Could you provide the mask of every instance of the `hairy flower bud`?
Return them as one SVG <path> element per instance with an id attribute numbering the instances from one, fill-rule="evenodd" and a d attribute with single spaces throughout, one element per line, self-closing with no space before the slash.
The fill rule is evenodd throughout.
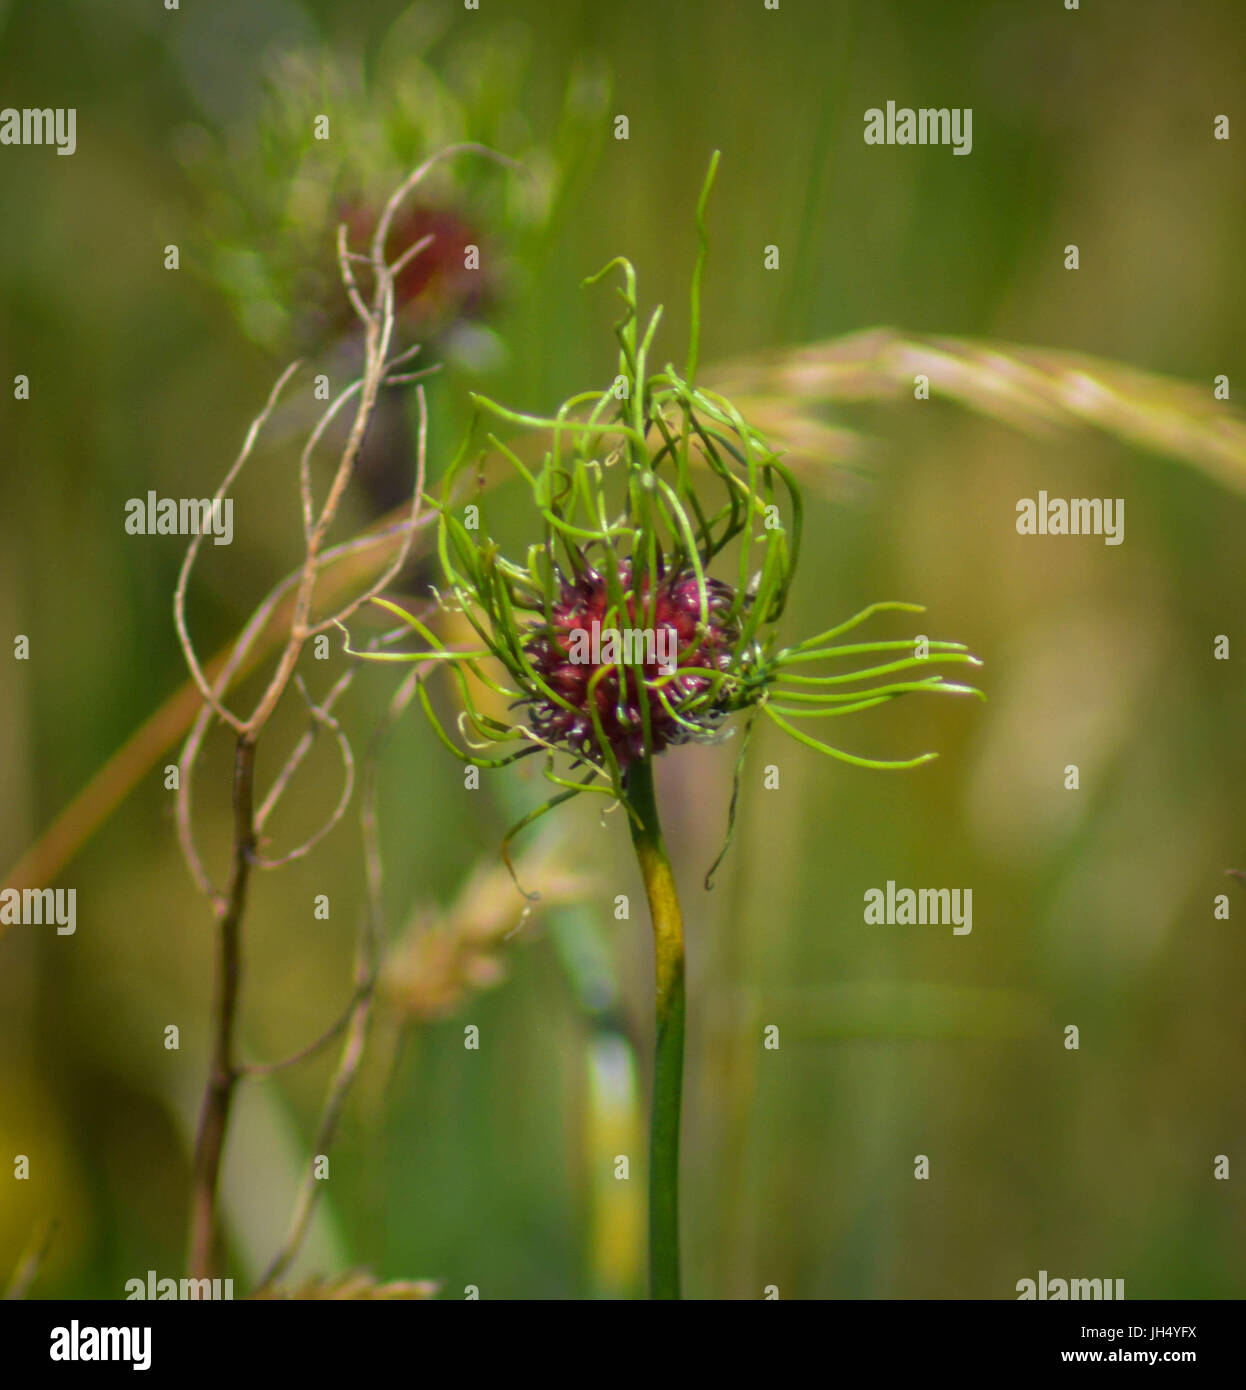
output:
<path id="1" fill-rule="evenodd" d="M 533 732 L 544 742 L 598 762 L 602 737 L 622 770 L 636 757 L 713 735 L 730 710 L 731 674 L 740 633 L 739 618 L 733 618 L 734 591 L 719 579 L 705 579 L 705 623 L 702 619 L 701 585 L 692 570 L 675 571 L 659 579 L 651 600 L 648 581 L 633 589 L 631 561 L 622 560 L 617 569 L 624 596 L 622 614 L 615 611 L 603 573 L 588 566 L 575 578 L 559 577 L 559 594 L 548 619 L 531 626 L 523 650 L 542 680 L 564 703 L 538 693 L 528 701 Z M 646 749 L 645 709 L 650 727 Z"/>

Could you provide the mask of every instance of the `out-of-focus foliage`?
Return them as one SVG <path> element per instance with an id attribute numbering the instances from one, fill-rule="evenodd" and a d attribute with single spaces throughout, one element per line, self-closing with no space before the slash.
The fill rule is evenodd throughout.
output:
<path id="1" fill-rule="evenodd" d="M 393 1281 L 381 1283 L 366 1271 L 352 1271 L 338 1276 L 314 1278 L 293 1287 L 270 1286 L 257 1291 L 254 1297 L 263 1300 L 302 1300 L 411 1301 L 426 1300 L 436 1296 L 438 1285 L 432 1281 Z"/>
<path id="2" fill-rule="evenodd" d="M 924 376 L 934 398 L 956 402 L 984 416 L 1058 444 L 1060 432 L 1075 424 L 1092 426 L 1140 448 L 1191 464 L 1237 492 L 1246 492 L 1246 422 L 1206 389 L 1079 353 L 1009 344 L 912 335 L 886 329 L 874 329 L 845 338 L 772 352 L 721 367 L 712 375 L 720 390 L 742 399 L 785 447 L 787 462 L 828 489 L 839 479 L 836 469 L 860 462 L 864 445 L 858 434 L 827 424 L 826 407 L 854 403 L 897 403 L 913 398 L 915 381 Z"/>
<path id="3" fill-rule="evenodd" d="M 826 491 L 811 505 L 790 633 L 883 595 L 915 599 L 987 660 L 986 707 L 878 711 L 873 750 L 935 741 L 940 762 L 891 780 L 828 765 L 763 734 L 718 887 L 698 887 L 724 836 L 731 750 L 677 749 L 660 769 L 669 841 L 679 854 L 690 950 L 687 1271 L 689 1293 L 746 1297 L 1009 1297 L 1034 1270 L 1125 1279 L 1129 1298 L 1244 1294 L 1241 1186 L 1211 1176 L 1241 1123 L 1245 893 L 1224 869 L 1242 863 L 1246 736 L 1239 616 L 1246 578 L 1236 412 L 1246 298 L 1241 140 L 1212 141 L 1212 118 L 1246 71 L 1246 40 L 1234 0 L 1063 9 L 988 2 L 742 6 L 638 0 L 626 13 L 577 0 L 513 0 L 505 15 L 389 0 L 221 0 L 180 10 L 80 0 L 0 7 L 0 65 L 11 104 L 77 104 L 78 153 L 6 148 L 0 234 L 0 383 L 30 374 L 30 401 L 0 400 L 0 633 L 31 635 L 32 657 L 0 674 L 0 857 L 11 864 L 125 738 L 186 680 L 168 612 L 182 543 L 123 532 L 126 498 L 207 493 L 299 335 L 316 337 L 317 276 L 340 204 L 390 186 L 423 139 L 481 138 L 535 168 L 535 182 L 456 163 L 438 197 L 490 249 L 494 287 L 468 319 L 507 349 L 472 353 L 436 328 L 430 459 L 452 456 L 467 387 L 543 409 L 614 372 L 602 306 L 577 284 L 623 246 L 667 311 L 657 350 L 684 342 L 693 203 L 709 150 L 723 148 L 705 290 L 703 362 L 735 364 L 718 380 Z M 457 961 L 414 1027 L 395 996 L 380 1007 L 371 1050 L 333 1149 L 333 1180 L 290 1289 L 316 1274 L 365 1266 L 386 1282 L 417 1275 L 489 1296 L 572 1297 L 636 1290 L 642 1162 L 634 1039 L 648 1013 L 649 951 L 621 821 L 571 815 L 545 824 L 558 874 L 592 882 L 494 951 L 503 906 L 480 938 L 507 978 L 487 991 Z M 30 1181 L 0 1181 L 0 1283 L 53 1233 L 30 1293 L 118 1298 L 134 1275 L 181 1271 L 189 1130 L 208 1052 L 209 922 L 175 849 L 160 761 L 61 876 L 80 896 L 74 937 L 18 927 L 0 941 L 0 1157 L 29 1156 Z M 415 716 L 395 731 L 377 798 L 399 976 L 498 872 L 501 834 L 544 793 L 518 769 L 473 792 Z M 348 1000 L 353 929 L 364 894 L 357 834 L 346 821 L 310 862 L 258 882 L 247 951 L 242 1045 L 259 1062 L 303 1047 Z M 231 1269 L 247 1288 L 280 1241 L 332 1062 L 324 1058 L 243 1088 L 224 1179 Z M 247 475 L 233 547 L 207 556 L 193 618 L 207 652 L 228 638 L 288 563 L 298 524 L 295 470 L 277 453 Z M 861 112 L 888 99 L 974 107 L 974 153 L 864 146 Z M 863 925 L 862 894 L 886 884 L 974 888 L 974 932 Z M 1015 505 L 1038 493 L 1126 499 L 1126 541 L 1017 535 Z M 371 671 L 340 713 L 361 740 L 381 718 L 393 681 Z M 337 793 L 338 766 L 319 750 L 307 766 L 307 819 Z M 228 845 L 229 807 L 205 802 L 208 850 Z M 229 750 L 212 744 L 203 787 L 228 785 Z M 331 141 L 298 127 L 324 97 Z M 1059 414 L 1106 430 L 1029 431 Z M 930 369 L 931 401 L 914 400 L 911 374 Z M 185 248 L 181 273 L 162 269 L 167 244 Z M 608 101 L 596 73 L 604 53 L 616 76 Z M 306 727 L 292 709 L 274 743 Z"/>
<path id="4" fill-rule="evenodd" d="M 338 223 L 346 223 L 352 248 L 366 242 L 388 194 L 431 152 L 469 141 L 505 151 L 524 168 L 518 179 L 479 159 L 448 162 L 433 174 L 390 233 L 393 254 L 427 235 L 434 241 L 399 280 L 398 299 L 404 327 L 419 340 L 458 329 L 448 347 L 471 361 L 489 360 L 499 349 L 482 322 L 499 295 L 518 293 L 535 245 L 602 140 L 609 85 L 604 66 L 587 57 L 573 62 L 561 105 L 548 131 L 537 131 L 529 114 L 531 32 L 521 25 L 494 25 L 444 41 L 447 8 L 421 5 L 407 8 L 366 57 L 341 46 L 274 47 L 261 69 L 257 102 L 246 121 L 185 125 L 176 135 L 176 148 L 196 193 L 192 265 L 232 303 L 244 333 L 277 354 L 316 349 L 354 325 L 342 290 L 335 246 Z M 475 247 L 479 266 L 465 267 L 469 247 Z"/>
<path id="5" fill-rule="evenodd" d="M 516 898 L 514 879 L 503 865 L 486 860 L 478 866 L 453 903 L 444 909 L 423 908 L 391 944 L 381 982 L 382 993 L 403 1020 L 420 1023 L 454 1016 L 472 991 L 496 986 L 505 976 L 503 954 L 508 940 L 517 935 L 534 909 Z M 527 857 L 516 872 L 541 884 L 540 913 L 584 900 L 596 886 L 590 876 L 560 867 L 547 851 L 541 858 Z"/>

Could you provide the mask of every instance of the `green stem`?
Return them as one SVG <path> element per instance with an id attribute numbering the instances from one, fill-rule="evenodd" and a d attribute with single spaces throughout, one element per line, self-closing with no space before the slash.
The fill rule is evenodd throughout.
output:
<path id="1" fill-rule="evenodd" d="M 649 1171 L 650 1261 L 650 1294 L 653 1299 L 680 1299 L 679 1219 L 678 1214 L 679 1146 L 685 1018 L 685 978 L 682 918 L 672 870 L 664 846 L 654 792 L 651 758 L 635 760 L 627 772 L 627 795 L 633 814 L 629 819 L 635 851 L 645 884 L 654 930 L 656 995 L 656 1028 Z"/>

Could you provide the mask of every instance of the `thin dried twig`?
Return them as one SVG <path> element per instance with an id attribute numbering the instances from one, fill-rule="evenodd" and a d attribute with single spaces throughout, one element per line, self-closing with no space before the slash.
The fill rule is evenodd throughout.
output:
<path id="1" fill-rule="evenodd" d="M 257 850 L 260 831 L 306 752 L 297 748 L 257 813 L 254 781 L 257 742 L 291 683 L 305 645 L 311 637 L 344 618 L 391 581 L 406 562 L 419 520 L 426 466 L 427 408 L 422 385 L 417 385 L 420 417 L 413 502 L 395 555 L 376 583 L 320 623 L 311 618 L 317 583 L 326 554 L 326 542 L 352 478 L 382 388 L 395 374 L 414 354 L 412 349 L 390 355 L 395 329 L 395 277 L 429 239 L 387 261 L 385 247 L 397 208 L 436 162 L 469 149 L 502 159 L 480 146 L 456 146 L 439 153 L 416 169 L 391 196 L 378 220 L 367 261 L 372 277 L 370 302 L 361 293 L 342 227 L 337 242 L 344 289 L 364 327 L 364 364 L 360 378 L 340 393 L 315 424 L 299 459 L 299 484 L 303 515 L 304 557 L 296 576 L 288 630 L 268 680 L 250 714 L 244 718 L 224 706 L 223 695 L 267 620 L 265 602 L 239 637 L 215 684 L 210 685 L 197 657 L 185 620 L 185 599 L 201 539 L 197 534 L 189 545 L 174 598 L 175 621 L 184 656 L 204 703 L 182 753 L 178 806 L 178 835 L 195 883 L 208 897 L 219 925 L 212 1053 L 192 1163 L 192 1192 L 188 1263 L 192 1277 L 210 1277 L 215 1266 L 216 1196 L 222 1154 L 235 1086 L 243 1071 L 235 1056 L 235 1030 L 240 972 L 241 928 L 251 871 L 258 867 L 276 867 L 304 855 L 342 818 L 353 787 L 354 760 L 342 730 L 325 703 L 318 705 L 303 691 L 316 724 L 329 729 L 338 741 L 345 770 L 343 791 L 330 817 L 308 841 L 280 859 L 260 860 Z M 233 784 L 234 837 L 229 882 L 223 893 L 214 888 L 194 840 L 191 808 L 194 767 L 214 716 L 236 733 Z M 363 993 L 353 1007 L 342 1067 L 341 1097 L 326 1110 L 332 1124 L 361 1055 L 375 970 L 370 953 L 360 953 L 366 964 L 356 981 Z M 311 478 L 311 457 L 339 412 L 353 400 L 355 410 L 323 504 L 316 510 Z M 283 372 L 213 500 L 215 506 L 224 498 L 252 453 L 282 391 L 299 364 Z"/>
<path id="2" fill-rule="evenodd" d="M 347 1036 L 335 1071 L 330 1082 L 312 1150 L 313 1154 L 324 1154 L 332 1142 L 346 1100 L 362 1060 L 382 956 L 384 936 L 383 867 L 376 812 L 376 793 L 381 751 L 389 733 L 409 706 L 420 680 L 435 663 L 431 661 L 415 664 L 394 693 L 382 724 L 373 739 L 365 768 L 360 817 L 364 849 L 368 904 L 361 916 L 356 948 L 355 975 L 356 995 L 346 1023 Z M 293 1261 L 311 1220 L 321 1189 L 309 1163 L 303 1177 L 287 1236 L 260 1279 L 259 1289 L 267 1288 L 279 1279 Z"/>
<path id="3" fill-rule="evenodd" d="M 354 784 L 355 774 L 354 758 L 349 742 L 336 718 L 330 713 L 327 705 L 317 705 L 311 698 L 301 677 L 296 675 L 294 679 L 308 706 L 314 726 L 325 727 L 335 736 L 343 763 L 343 782 L 338 801 L 330 815 L 311 836 L 294 849 L 275 859 L 255 858 L 255 866 L 262 869 L 271 869 L 283 866 L 306 856 L 341 820 L 349 803 Z M 285 789 L 284 785 L 274 787 L 266 804 L 269 809 L 274 805 Z M 262 824 L 262 809 L 257 818 L 257 834 Z M 311 738 L 305 735 L 309 748 Z"/>
<path id="4" fill-rule="evenodd" d="M 292 611 L 289 596 L 301 578 L 301 569 L 286 576 L 262 601 L 231 646 L 211 664 L 215 674 L 214 689 L 219 697 L 245 675 L 276 645 L 271 634 L 290 621 Z M 201 703 L 195 712 L 179 763 L 179 788 L 175 811 L 181 851 L 201 891 L 213 901 L 221 898 L 209 881 L 194 840 L 192 813 L 194 771 L 203 740 L 212 725 L 213 708 Z M 408 526 L 413 534 L 431 524 L 429 515 L 407 513 L 404 520 L 328 550 L 321 557 L 321 571 L 376 549 L 383 555 L 409 553 Z M 332 585 L 334 596 L 346 591 L 346 582 L 336 579 Z M 387 560 L 384 576 L 393 572 L 393 563 Z M 375 583 L 366 590 L 370 594 L 375 590 Z M 353 567 L 348 578 L 356 577 Z M 265 817 L 273 807 L 266 806 Z"/>
<path id="5" fill-rule="evenodd" d="M 247 1079 L 265 1078 L 304 1062 L 314 1056 L 335 1039 L 348 1024 L 361 997 L 361 990 L 357 987 L 353 990 L 347 1006 L 334 1022 L 317 1037 L 303 1047 L 283 1058 L 267 1063 L 240 1063 L 238 1069 L 240 1076 Z"/>
<path id="6" fill-rule="evenodd" d="M 190 542 L 181 569 L 174 597 L 174 616 L 180 644 L 189 669 L 204 700 L 221 721 L 229 725 L 241 734 L 244 724 L 220 703 L 204 675 L 186 624 L 185 601 L 190 577 L 202 540 L 203 532 L 196 532 Z M 297 360 L 285 369 L 274 386 L 264 408 L 252 423 L 240 452 L 213 497 L 214 507 L 224 499 L 253 451 L 261 431 L 275 407 L 284 388 L 301 364 Z"/>

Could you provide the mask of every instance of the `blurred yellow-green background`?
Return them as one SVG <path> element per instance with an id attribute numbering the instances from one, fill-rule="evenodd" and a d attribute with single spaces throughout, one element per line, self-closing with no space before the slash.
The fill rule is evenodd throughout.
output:
<path id="1" fill-rule="evenodd" d="M 781 1 L 482 0 L 480 8 L 389 0 L 191 0 L 168 12 L 155 0 L 0 0 L 0 87 L 5 105 L 76 108 L 77 152 L 0 147 L 0 857 L 12 865 L 123 741 L 186 680 L 171 617 L 182 542 L 125 534 L 127 498 L 211 495 L 285 359 L 333 336 L 322 262 L 345 198 L 383 195 L 406 167 L 452 138 L 482 139 L 530 166 L 529 180 L 457 166 L 437 185 L 439 204 L 480 234 L 489 292 L 469 307 L 450 296 L 427 324 L 433 477 L 459 444 L 469 389 L 539 413 L 610 379 L 615 301 L 578 283 L 616 253 L 634 260 L 645 303 L 667 305 L 658 351 L 683 362 L 697 192 L 712 149 L 723 153 L 710 211 L 702 361 L 706 366 L 879 326 L 1084 351 L 1211 388 L 1219 372 L 1243 390 L 1243 137 L 1211 138 L 1216 114 L 1245 122 L 1246 35 L 1235 0 L 1117 5 Z M 686 1293 L 701 1297 L 1006 1298 L 1036 1274 L 1124 1279 L 1128 1298 L 1246 1295 L 1240 1165 L 1246 1164 L 1246 889 L 1224 871 L 1246 867 L 1245 491 L 1231 479 L 1083 430 L 1033 437 L 937 400 L 928 401 L 828 410 L 826 421 L 869 437 L 853 460 L 806 460 L 807 549 L 783 632 L 798 639 L 883 598 L 922 601 L 929 635 L 966 641 L 983 659 L 987 703 L 914 700 L 845 721 L 841 744 L 869 756 L 942 755 L 911 773 L 870 773 L 819 758 L 763 728 L 749 750 L 735 838 L 712 893 L 700 882 L 723 841 L 735 747 L 672 751 L 658 779 L 687 914 L 690 1018 L 684 1140 Z M 476 793 L 413 708 L 391 738 L 378 787 L 389 925 L 411 974 L 383 996 L 299 1271 L 440 1280 L 445 1296 L 564 1298 L 634 1295 L 643 1287 L 644 1134 L 652 947 L 623 823 L 577 801 L 534 831 L 536 886 L 566 883 L 507 941 L 522 904 L 498 867 L 506 825 L 544 797 L 534 768 L 485 774 Z M 207 1060 L 212 920 L 179 855 L 164 774 L 170 750 L 56 880 L 77 891 L 77 933 L 22 925 L 0 938 L 0 1284 L 49 1219 L 58 1224 L 32 1295 L 122 1297 L 126 1279 L 182 1271 L 191 1133 Z M 364 878 L 354 811 L 307 859 L 257 879 L 247 920 L 241 1048 L 256 1061 L 294 1052 L 345 1007 Z M 245 1291 L 281 1241 L 334 1058 L 332 1051 L 271 1081 L 244 1084 L 230 1135 L 222 1202 L 230 1272 Z M 215 652 L 300 553 L 295 458 L 288 441 L 260 454 L 238 490 L 232 546 L 206 547 L 189 608 L 202 653 Z M 887 104 L 973 108 L 973 153 L 865 145 L 863 111 Z M 1017 535 L 1015 505 L 1037 493 L 1126 499 L 1126 542 Z M 886 884 L 973 889 L 973 931 L 863 924 L 863 894 Z M 374 445 L 376 494 L 357 488 L 342 537 L 410 487 L 410 418 L 394 406 Z M 272 825 L 277 848 L 293 846 L 332 807 L 340 772 L 326 743 Z M 209 741 L 196 801 L 205 849 L 219 871 L 229 842 L 228 745 Z M 341 714 L 362 747 L 399 677 L 380 666 L 361 673 Z M 260 757 L 270 777 L 306 719 L 289 701 Z M 324 111 L 331 139 L 316 145 L 305 115 Z"/>

